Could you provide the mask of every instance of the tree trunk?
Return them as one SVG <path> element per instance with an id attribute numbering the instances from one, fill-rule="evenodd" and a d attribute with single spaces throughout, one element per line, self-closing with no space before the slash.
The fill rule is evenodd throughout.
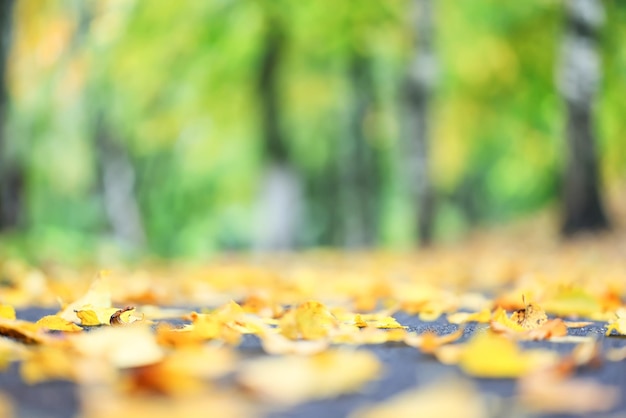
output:
<path id="1" fill-rule="evenodd" d="M 566 103 L 566 132 L 569 151 L 564 181 L 563 198 L 564 221 L 562 231 L 564 235 L 571 235 L 581 231 L 600 230 L 609 227 L 600 197 L 598 167 L 598 159 L 596 154 L 593 107 L 601 75 L 601 65 L 597 49 L 598 32 L 604 21 L 604 10 L 601 0 L 571 0 L 566 3 L 566 32 L 563 44 L 561 70 L 559 77 L 559 89 Z"/>
<path id="2" fill-rule="evenodd" d="M 414 26 L 415 32 L 414 46 L 415 50 L 414 58 L 410 65 L 408 77 L 406 81 L 406 135 L 408 140 L 407 149 L 407 168 L 408 184 L 412 185 L 412 194 L 417 212 L 416 226 L 421 245 L 429 245 L 432 240 L 432 230 L 435 207 L 435 195 L 430 177 L 429 148 L 430 129 L 429 122 L 430 101 L 436 81 L 437 71 L 434 51 L 433 4 L 432 0 L 414 0 L 415 12 L 416 17 Z"/>
<path id="3" fill-rule="evenodd" d="M 279 21 L 268 16 L 263 50 L 260 61 L 258 85 L 257 84 L 260 106 L 261 126 L 263 138 L 263 152 L 265 163 L 265 168 L 261 182 L 259 199 L 257 204 L 258 228 L 255 246 L 260 251 L 288 250 L 294 247 L 303 208 L 301 179 L 289 160 L 288 148 L 281 129 L 280 86 L 280 64 L 284 48 L 284 36 Z"/>
<path id="4" fill-rule="evenodd" d="M 11 155 L 9 140 L 7 136 L 6 124 L 8 115 L 8 104 L 9 100 L 6 81 L 7 63 L 11 40 L 14 0 L 2 0 L 0 4 L 0 231 L 13 229 L 18 227 L 23 217 L 24 171 L 22 164 Z"/>
<path id="5" fill-rule="evenodd" d="M 351 99 L 349 106 L 348 134 L 338 142 L 338 150 L 337 171 L 338 177 L 338 191 L 337 202 L 339 209 L 337 215 L 341 218 L 335 223 L 340 226 L 338 243 L 349 248 L 361 248 L 373 246 L 376 242 L 378 227 L 378 172 L 375 162 L 376 156 L 365 129 L 368 109 L 372 104 L 373 98 L 372 83 L 368 60 L 357 52 L 353 52 L 351 59 L 348 76 L 351 83 Z"/>
<path id="6" fill-rule="evenodd" d="M 102 198 L 106 215 L 114 236 L 119 243 L 132 248 L 141 248 L 145 243 L 145 234 L 141 215 L 134 191 L 135 176 L 134 167 L 125 149 L 113 139 L 112 134 L 105 120 L 104 114 L 100 111 L 96 111 L 94 131 L 96 146 L 98 168 Z"/>

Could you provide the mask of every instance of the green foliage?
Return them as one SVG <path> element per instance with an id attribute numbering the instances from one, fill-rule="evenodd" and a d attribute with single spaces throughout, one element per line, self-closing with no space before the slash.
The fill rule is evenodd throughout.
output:
<path id="1" fill-rule="evenodd" d="M 267 25 L 281 26 L 287 46 L 280 66 L 282 122 L 293 164 L 309 183 L 327 173 L 337 155 L 337 143 L 346 135 L 350 82 L 347 71 L 353 54 L 365 57 L 371 68 L 375 97 L 365 117 L 368 139 L 381 158 L 382 176 L 380 241 L 386 245 L 405 245 L 412 240 L 410 225 L 415 218 L 402 174 L 403 154 L 400 103 L 402 84 L 412 52 L 410 0 L 365 0 L 348 2 L 279 0 L 219 0 L 182 2 L 50 0 L 43 9 L 36 0 L 22 0 L 16 12 L 17 27 L 10 80 L 12 103 L 9 131 L 16 157 L 23 161 L 28 171 L 28 226 L 33 237 L 45 230 L 66 231 L 68 236 L 100 237 L 108 228 L 98 187 L 97 152 L 94 143 L 94 118 L 102 111 L 117 143 L 127 150 L 136 172 L 135 187 L 150 249 L 161 255 L 202 255 L 217 249 L 250 247 L 254 202 L 263 163 L 257 92 L 258 64 Z M 519 2 L 436 1 L 436 46 L 439 63 L 439 75 L 432 115 L 432 170 L 442 207 L 436 229 L 445 237 L 458 235 L 469 223 L 506 220 L 553 203 L 559 194 L 559 172 L 564 161 L 563 111 L 554 83 L 562 32 L 562 2 L 539 0 Z M 626 174 L 626 152 L 620 141 L 625 127 L 626 52 L 620 41 L 626 37 L 626 10 L 620 2 L 606 2 L 608 19 L 601 42 L 605 74 L 598 110 L 603 176 L 607 185 L 621 184 Z M 310 201 L 313 224 L 321 220 L 313 214 L 325 211 L 325 202 Z M 316 244 L 318 225 L 309 224 L 311 244 Z"/>

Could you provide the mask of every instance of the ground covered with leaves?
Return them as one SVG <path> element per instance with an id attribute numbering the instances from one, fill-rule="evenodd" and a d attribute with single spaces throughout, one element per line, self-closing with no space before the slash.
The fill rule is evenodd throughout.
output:
<path id="1" fill-rule="evenodd" d="M 612 416 L 626 413 L 626 241 L 620 234 L 567 242 L 550 239 L 517 239 L 510 235 L 475 239 L 461 245 L 409 253 L 342 253 L 321 251 L 295 255 L 233 256 L 201 264 L 148 262 L 130 267 L 111 266 L 109 271 L 70 269 L 52 263 L 34 266 L 9 257 L 0 260 L 0 344 L 0 416 L 165 417 L 177 416 L 268 417 L 336 417 L 371 418 L 405 416 L 451 417 Z"/>

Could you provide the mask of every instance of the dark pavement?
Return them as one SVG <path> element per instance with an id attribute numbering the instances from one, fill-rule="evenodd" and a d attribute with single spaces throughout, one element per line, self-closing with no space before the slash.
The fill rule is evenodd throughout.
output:
<path id="1" fill-rule="evenodd" d="M 344 417 L 356 409 L 385 399 L 404 390 L 433 383 L 447 377 L 464 375 L 458 368 L 441 364 L 430 356 L 422 354 L 416 349 L 400 343 L 390 343 L 382 345 L 363 346 L 358 349 L 373 351 L 384 364 L 385 370 L 382 378 L 368 385 L 361 393 L 342 396 L 336 399 L 310 402 L 285 410 L 269 412 L 269 418 L 299 417 L 303 418 L 332 417 Z M 6 371 L 0 373 L 0 391 L 12 398 L 16 404 L 18 417 L 64 418 L 77 416 L 80 410 L 79 401 L 74 383 L 63 381 L 53 381 L 30 386 L 20 380 L 17 364 L 11 364 Z M 519 409 L 514 399 L 517 382 L 513 379 L 481 379 L 471 378 L 487 398 L 493 417 L 513 417 L 530 416 Z M 609 413 L 586 415 L 595 417 L 605 417 L 626 416 L 626 361 L 612 363 L 607 361 L 599 368 L 581 370 L 578 376 L 592 378 L 604 384 L 619 387 L 621 393 L 618 407 Z M 394 315 L 400 323 L 419 333 L 431 330 L 441 334 L 446 334 L 456 330 L 458 326 L 449 324 L 442 318 L 433 322 L 422 322 L 417 317 L 399 313 Z M 626 346 L 626 337 L 604 337 L 605 328 L 598 322 L 590 326 L 578 329 L 570 329 L 570 335 L 596 335 L 602 343 L 603 349 Z M 263 355 L 258 339 L 248 334 L 239 348 L 245 358 Z M 574 343 L 557 343 L 540 341 L 523 343 L 530 348 L 547 348 L 565 355 L 573 349 Z M 18 311 L 18 319 L 36 320 L 52 311 L 36 308 Z M 469 324 L 466 328 L 461 342 L 470 337 L 481 324 Z M 584 415 L 531 415 L 544 418 L 579 417 Z"/>

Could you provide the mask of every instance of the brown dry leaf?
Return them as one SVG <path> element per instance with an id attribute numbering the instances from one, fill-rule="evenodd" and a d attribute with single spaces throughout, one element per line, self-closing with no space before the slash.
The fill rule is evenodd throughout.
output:
<path id="1" fill-rule="evenodd" d="M 556 364 L 558 356 L 555 352 L 544 350 L 527 350 L 523 351 L 517 346 L 516 342 L 502 335 L 491 332 L 486 332 L 474 336 L 463 348 L 459 356 L 459 366 L 466 373 L 473 376 L 496 378 L 509 378 L 521 376 L 539 368 Z"/>
<path id="2" fill-rule="evenodd" d="M 39 325 L 28 321 L 4 319 L 0 318 L 0 335 L 11 338 L 25 344 L 37 344 L 46 343 L 53 344 L 55 340 L 51 337 L 45 334 Z"/>
<path id="3" fill-rule="evenodd" d="M 137 314 L 135 308 L 130 306 L 118 310 L 110 316 L 110 325 L 115 326 L 122 326 L 134 323 L 143 320 L 143 314 Z"/>
<path id="4" fill-rule="evenodd" d="M 487 408 L 479 392 L 469 381 L 458 380 L 442 381 L 428 387 L 409 390 L 394 396 L 390 399 L 379 404 L 363 408 L 350 415 L 351 418 L 388 418 L 409 417 L 454 418 L 460 417 L 469 418 L 481 418 L 489 416 Z"/>
<path id="5" fill-rule="evenodd" d="M 340 349 L 326 351 L 309 357 L 291 356 L 276 358 L 263 358 L 246 364 L 238 376 L 238 382 L 253 393 L 263 399 L 284 404 L 295 404 L 315 399 L 335 397 L 347 393 L 355 392 L 362 388 L 366 383 L 379 377 L 381 370 L 381 365 L 376 356 L 368 351 L 359 351 Z"/>
<path id="6" fill-rule="evenodd" d="M 567 327 L 563 321 L 559 318 L 549 320 L 545 320 L 545 313 L 539 308 L 534 307 L 529 310 L 528 306 L 534 306 L 528 304 L 526 309 L 518 311 L 508 318 L 505 311 L 499 308 L 494 314 L 490 323 L 491 331 L 507 335 L 512 338 L 520 340 L 543 340 L 555 337 L 561 337 L 567 335 Z"/>
<path id="7" fill-rule="evenodd" d="M 543 325 L 547 320 L 547 316 L 544 310 L 536 304 L 526 302 L 524 296 L 522 298 L 525 308 L 517 310 L 511 315 L 510 320 L 516 323 L 524 329 L 535 329 Z"/>
<path id="8" fill-rule="evenodd" d="M 619 390 L 614 387 L 606 386 L 592 380 L 580 379 L 564 379 L 560 374 L 553 371 L 548 370 L 530 374 L 520 379 L 518 387 L 520 401 L 526 407 L 534 411 L 551 413 L 584 414 L 609 411 L 619 402 Z"/>
<path id="9" fill-rule="evenodd" d="M 78 332 L 82 331 L 82 328 L 74 323 L 66 320 L 57 315 L 47 315 L 38 320 L 36 323 L 39 327 L 44 328 L 49 330 L 69 332 Z"/>
<path id="10" fill-rule="evenodd" d="M 440 336 L 433 332 L 427 332 L 421 335 L 413 334 L 408 334 L 403 341 L 408 345 L 416 348 L 420 348 L 422 352 L 430 354 L 434 353 L 436 349 L 443 345 L 448 344 L 457 340 L 464 334 L 464 328 L 459 328 L 458 330 L 451 333 Z"/>

